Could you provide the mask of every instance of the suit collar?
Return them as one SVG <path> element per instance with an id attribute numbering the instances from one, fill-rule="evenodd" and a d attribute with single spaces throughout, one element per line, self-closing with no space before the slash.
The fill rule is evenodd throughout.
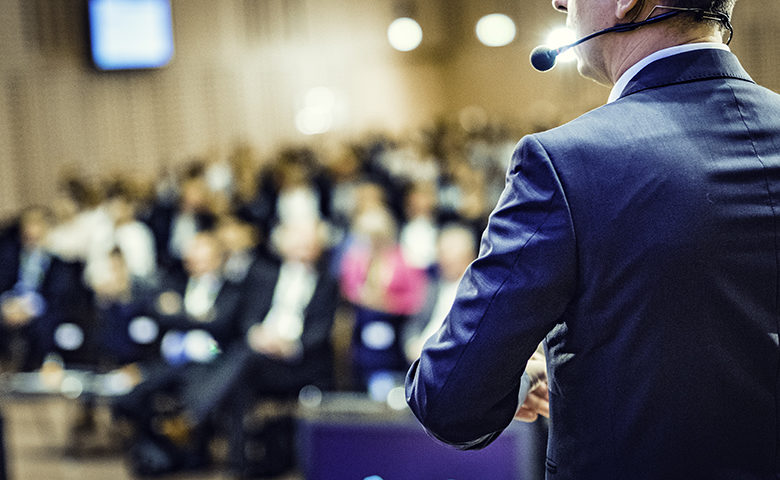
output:
<path id="1" fill-rule="evenodd" d="M 628 83 L 620 96 L 622 98 L 644 90 L 665 86 L 700 80 L 719 78 L 731 78 L 755 83 L 743 68 L 734 54 L 727 51 L 716 49 L 706 49 L 682 53 L 658 60 L 650 64 L 643 69 Z"/>

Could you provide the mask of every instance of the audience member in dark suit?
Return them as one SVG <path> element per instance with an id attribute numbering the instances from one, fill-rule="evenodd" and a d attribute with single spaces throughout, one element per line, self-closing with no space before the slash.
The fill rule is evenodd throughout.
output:
<path id="1" fill-rule="evenodd" d="M 150 360 L 157 357 L 159 353 L 159 325 L 150 318 L 149 304 L 155 293 L 154 288 L 131 274 L 122 253 L 117 249 L 109 255 L 103 278 L 94 285 L 96 318 L 96 347 L 99 365 L 106 368 L 117 367 L 135 362 Z"/>
<path id="2" fill-rule="evenodd" d="M 243 321 L 244 336 L 230 346 L 225 354 L 216 360 L 213 370 L 204 371 L 199 381 L 200 394 L 185 398 L 189 425 L 195 428 L 205 423 L 219 406 L 225 405 L 235 423 L 231 429 L 233 467 L 240 468 L 243 435 L 242 418 L 254 399 L 271 396 L 275 398 L 294 396 L 306 385 L 315 385 L 322 389 L 329 388 L 333 382 L 333 357 L 330 335 L 339 296 L 337 280 L 327 274 L 327 264 L 322 255 L 326 234 L 324 224 L 314 219 L 291 221 L 276 227 L 272 240 L 280 257 L 280 263 L 257 263 L 249 273 L 244 286 L 247 298 L 247 305 Z"/>
<path id="3" fill-rule="evenodd" d="M 223 270 L 225 278 L 235 283 L 242 283 L 246 278 L 249 272 L 259 260 L 267 265 L 268 259 L 265 247 L 261 245 L 259 231 L 255 226 L 248 222 L 232 216 L 226 216 L 220 218 L 216 228 L 216 234 L 226 251 L 225 264 Z"/>
<path id="4" fill-rule="evenodd" d="M 91 300 L 81 278 L 82 268 L 80 264 L 66 262 L 47 251 L 45 243 L 47 234 L 53 222 L 52 215 L 47 209 L 34 207 L 24 211 L 17 222 L 5 231 L 0 238 L 0 301 L 1 307 L 0 340 L 4 354 L 10 355 L 11 369 L 31 370 L 40 367 L 46 355 L 55 349 L 54 333 L 58 325 L 66 321 L 79 323 L 89 317 Z"/>
<path id="5" fill-rule="evenodd" d="M 296 215 L 310 215 L 329 219 L 330 211 L 331 186 L 328 177 L 322 173 L 316 154 L 309 148 L 288 148 L 282 150 L 274 162 L 261 172 L 262 176 L 259 181 L 259 187 L 254 199 L 240 209 L 240 215 L 255 225 L 263 236 L 267 237 L 276 224 L 294 219 Z"/>
<path id="6" fill-rule="evenodd" d="M 210 210 L 210 194 L 206 183 L 202 176 L 197 175 L 184 179 L 181 183 L 179 196 L 176 203 L 160 203 L 153 208 L 146 221 L 154 234 L 158 265 L 163 273 L 181 274 L 182 270 L 182 256 L 189 241 L 199 232 L 211 229 L 215 223 L 215 219 Z"/>
<path id="7" fill-rule="evenodd" d="M 243 314 L 244 297 L 241 285 L 225 280 L 222 275 L 224 252 L 214 233 L 202 232 L 195 236 L 188 246 L 183 259 L 187 276 L 171 276 L 162 281 L 160 292 L 153 301 L 150 312 L 158 322 L 163 335 L 161 345 L 162 358 L 140 365 L 142 381 L 133 391 L 115 401 L 114 409 L 117 416 L 130 420 L 137 433 L 136 446 L 146 445 L 151 441 L 169 442 L 167 446 L 182 447 L 187 455 L 172 457 L 158 465 L 138 465 L 139 472 L 153 473 L 188 466 L 195 466 L 206 460 L 205 447 L 206 436 L 197 434 L 192 438 L 185 438 L 180 433 L 175 422 L 168 421 L 166 415 L 175 413 L 176 405 L 206 393 L 200 381 L 213 367 L 212 363 L 222 349 L 234 342 L 240 333 L 239 321 Z M 162 405 L 161 409 L 153 408 Z"/>

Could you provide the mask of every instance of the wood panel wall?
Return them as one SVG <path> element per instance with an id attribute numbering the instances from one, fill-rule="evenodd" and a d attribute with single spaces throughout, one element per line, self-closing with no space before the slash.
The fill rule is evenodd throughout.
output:
<path id="1" fill-rule="evenodd" d="M 85 0 L 0 0 L 4 15 L 0 35 L 0 218 L 26 205 L 52 201 L 59 172 L 70 167 L 91 175 L 128 169 L 154 176 L 163 168 L 208 152 L 223 154 L 239 143 L 249 144 L 261 152 L 270 152 L 284 143 L 324 140 L 304 136 L 295 129 L 295 116 L 303 104 L 307 89 L 325 85 L 336 94 L 339 104 L 333 132 L 326 135 L 328 139 L 350 137 L 375 130 L 398 132 L 415 128 L 439 117 L 452 117 L 465 107 L 478 105 L 491 115 L 532 127 L 555 125 L 604 102 L 607 90 L 579 78 L 572 67 L 545 74 L 535 73 L 528 64 L 528 53 L 552 26 L 563 23 L 564 17 L 552 11 L 548 1 L 421 0 L 416 2 L 337 0 L 172 0 L 177 54 L 170 67 L 152 72 L 100 73 L 91 68 L 87 58 Z M 780 42 L 777 15 L 770 14 L 771 0 L 739 1 L 733 47 L 755 79 L 780 91 L 780 65 L 776 60 Z M 512 45 L 492 50 L 477 44 L 472 28 L 481 14 L 503 10 L 518 22 L 518 37 Z M 387 44 L 384 31 L 403 6 L 410 6 L 426 32 L 422 47 L 408 54 L 393 51 Z"/>

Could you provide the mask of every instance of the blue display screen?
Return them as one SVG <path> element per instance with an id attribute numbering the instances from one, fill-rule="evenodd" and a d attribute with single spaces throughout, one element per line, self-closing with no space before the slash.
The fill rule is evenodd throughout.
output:
<path id="1" fill-rule="evenodd" d="M 173 35 L 170 0 L 89 0 L 88 9 L 90 32 L 90 43 L 92 59 L 96 67 L 101 70 L 123 70 L 159 68 L 169 64 L 174 52 Z"/>

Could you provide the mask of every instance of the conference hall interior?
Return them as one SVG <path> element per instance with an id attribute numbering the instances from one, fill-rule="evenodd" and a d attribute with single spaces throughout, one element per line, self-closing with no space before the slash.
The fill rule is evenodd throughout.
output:
<path id="1" fill-rule="evenodd" d="M 458 278 L 476 255 L 489 214 L 501 194 L 513 148 L 524 135 L 553 128 L 605 103 L 610 89 L 578 76 L 575 61 L 562 55 L 553 71 L 534 71 L 528 57 L 536 45 L 562 45 L 576 40 L 547 0 L 0 0 L 0 323 L 0 480 L 182 479 L 371 480 L 542 479 L 547 422 L 514 423 L 491 447 L 479 452 L 460 452 L 439 444 L 425 433 L 405 404 L 404 375 L 452 303 Z M 732 50 L 757 83 L 780 92 L 780 22 L 771 0 L 739 0 L 734 11 Z M 629 137 L 636 125 L 615 125 Z"/>

